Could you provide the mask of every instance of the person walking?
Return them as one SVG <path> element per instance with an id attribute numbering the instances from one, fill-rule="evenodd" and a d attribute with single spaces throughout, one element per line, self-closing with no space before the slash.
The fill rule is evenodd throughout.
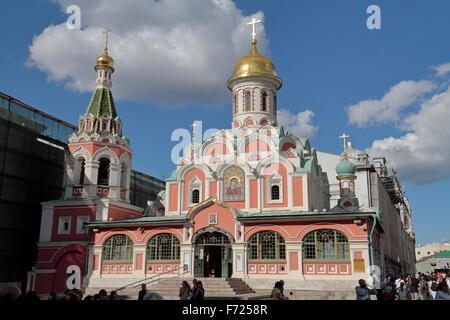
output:
<path id="1" fill-rule="evenodd" d="M 392 301 L 396 299 L 397 293 L 396 285 L 391 276 L 389 276 L 384 289 L 385 300 Z"/>
<path id="2" fill-rule="evenodd" d="M 419 276 L 417 273 L 415 276 L 411 276 L 410 281 L 409 289 L 411 294 L 411 299 L 414 300 L 419 300 L 419 290 L 418 292 L 419 284 Z"/>
<path id="3" fill-rule="evenodd" d="M 193 290 L 192 292 L 192 296 L 191 300 L 196 301 L 200 301 L 204 299 L 204 294 L 205 292 L 201 281 L 197 281 L 199 282 L 196 282 L 196 286 Z"/>
<path id="4" fill-rule="evenodd" d="M 398 289 L 398 296 L 399 300 L 408 300 L 408 290 L 405 284 L 405 282 L 400 282 L 400 287 Z"/>
<path id="5" fill-rule="evenodd" d="M 282 300 L 281 291 L 281 284 L 278 280 L 275 284 L 271 294 L 272 299 L 275 300 Z"/>
<path id="6" fill-rule="evenodd" d="M 107 300 L 107 291 L 105 289 L 101 289 L 98 294 L 99 296 L 99 300 Z"/>
<path id="7" fill-rule="evenodd" d="M 143 300 L 144 297 L 147 292 L 146 285 L 147 284 L 141 284 L 141 289 L 138 294 L 138 300 Z"/>
<path id="8" fill-rule="evenodd" d="M 116 291 L 111 291 L 110 295 L 109 300 L 113 301 L 114 300 L 119 300 L 119 297 Z"/>
<path id="9" fill-rule="evenodd" d="M 428 284 L 429 286 L 429 293 L 433 300 L 435 300 L 437 289 L 438 291 L 438 287 L 439 283 L 437 279 L 437 275 L 433 273 L 431 276 L 431 278 Z"/>
<path id="10" fill-rule="evenodd" d="M 450 300 L 450 296 L 448 290 L 449 289 L 447 284 L 445 280 L 438 285 L 438 287 L 436 293 L 435 300 Z"/>
<path id="11" fill-rule="evenodd" d="M 400 288 L 400 284 L 403 282 L 405 285 L 405 280 L 404 280 L 402 275 L 399 275 L 395 282 L 395 283 L 397 290 Z"/>
<path id="12" fill-rule="evenodd" d="M 278 281 L 280 282 L 280 286 L 281 286 L 280 290 L 281 296 L 284 300 L 289 300 L 289 298 L 284 295 L 284 281 L 282 280 Z"/>
<path id="13" fill-rule="evenodd" d="M 428 282 L 425 278 L 425 276 L 423 273 L 420 278 L 418 288 L 419 296 L 419 300 L 428 300 L 429 294 L 428 286 Z"/>
<path id="14" fill-rule="evenodd" d="M 181 286 L 179 294 L 180 300 L 190 300 L 192 292 L 191 288 L 187 281 L 183 281 L 182 284 L 182 288 Z"/>
<path id="15" fill-rule="evenodd" d="M 377 291 L 374 289 L 369 289 L 365 281 L 366 280 L 360 279 L 359 281 L 359 286 L 356 286 L 355 288 L 356 296 L 356 300 L 371 300 L 370 295 L 373 294 L 377 294 Z"/>

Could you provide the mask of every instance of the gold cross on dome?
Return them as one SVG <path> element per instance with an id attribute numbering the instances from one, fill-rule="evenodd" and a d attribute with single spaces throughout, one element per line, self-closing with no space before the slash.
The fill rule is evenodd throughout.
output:
<path id="1" fill-rule="evenodd" d="M 107 50 L 108 42 L 109 33 L 113 30 L 111 28 L 110 30 L 107 26 L 103 32 L 104 34 L 105 32 L 105 50 Z"/>
<path id="2" fill-rule="evenodd" d="M 256 40 L 256 25 L 257 23 L 261 23 L 263 21 L 261 20 L 256 20 L 258 19 L 253 18 L 251 22 L 247 23 L 247 25 L 252 25 L 252 39 L 255 40 Z"/>
<path id="3" fill-rule="evenodd" d="M 347 151 L 346 138 L 349 138 L 350 136 L 345 134 L 344 132 L 343 134 L 338 138 L 343 139 L 344 145 L 344 158 L 347 159 Z"/>
<path id="4" fill-rule="evenodd" d="M 195 129 L 198 125 L 194 122 L 191 126 L 193 128 L 192 131 L 192 142 L 195 143 Z"/>

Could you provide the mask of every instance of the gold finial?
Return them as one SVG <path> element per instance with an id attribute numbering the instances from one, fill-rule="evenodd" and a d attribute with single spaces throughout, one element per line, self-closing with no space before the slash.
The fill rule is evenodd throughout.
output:
<path id="1" fill-rule="evenodd" d="M 108 46 L 108 40 L 109 34 L 112 30 L 113 29 L 109 29 L 107 26 L 106 29 L 102 32 L 105 33 L 105 49 L 104 47 L 105 52 L 107 52 Z"/>
<path id="2" fill-rule="evenodd" d="M 192 144 L 195 144 L 195 128 L 198 126 L 195 122 L 194 120 L 194 123 L 190 126 L 193 128 L 192 131 Z"/>
<path id="3" fill-rule="evenodd" d="M 343 139 L 344 145 L 344 160 L 348 160 L 347 155 L 347 151 L 346 138 L 349 138 L 350 136 L 345 134 L 344 132 L 343 134 L 338 138 Z"/>

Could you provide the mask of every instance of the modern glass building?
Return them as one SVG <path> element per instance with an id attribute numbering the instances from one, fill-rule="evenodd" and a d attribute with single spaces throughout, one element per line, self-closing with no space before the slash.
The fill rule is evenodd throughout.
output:
<path id="1" fill-rule="evenodd" d="M 60 198 L 63 192 L 64 160 L 64 152 L 70 135 L 77 130 L 77 127 L 38 110 L 0 92 L 0 290 L 3 283 L 12 283 L 18 286 L 22 286 L 26 281 L 26 273 L 36 263 L 37 245 L 39 235 L 41 216 L 41 202 Z M 144 208 L 147 200 L 155 200 L 157 195 L 164 187 L 164 181 L 133 170 L 131 174 L 130 189 L 130 203 Z"/>

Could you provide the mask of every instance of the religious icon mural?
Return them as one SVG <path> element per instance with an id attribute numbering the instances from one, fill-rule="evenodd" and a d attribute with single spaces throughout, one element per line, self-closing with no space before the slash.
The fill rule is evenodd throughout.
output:
<path id="1" fill-rule="evenodd" d="M 231 167 L 225 171 L 224 176 L 224 201 L 245 201 L 244 184 L 245 180 L 243 170 L 237 167 Z"/>

